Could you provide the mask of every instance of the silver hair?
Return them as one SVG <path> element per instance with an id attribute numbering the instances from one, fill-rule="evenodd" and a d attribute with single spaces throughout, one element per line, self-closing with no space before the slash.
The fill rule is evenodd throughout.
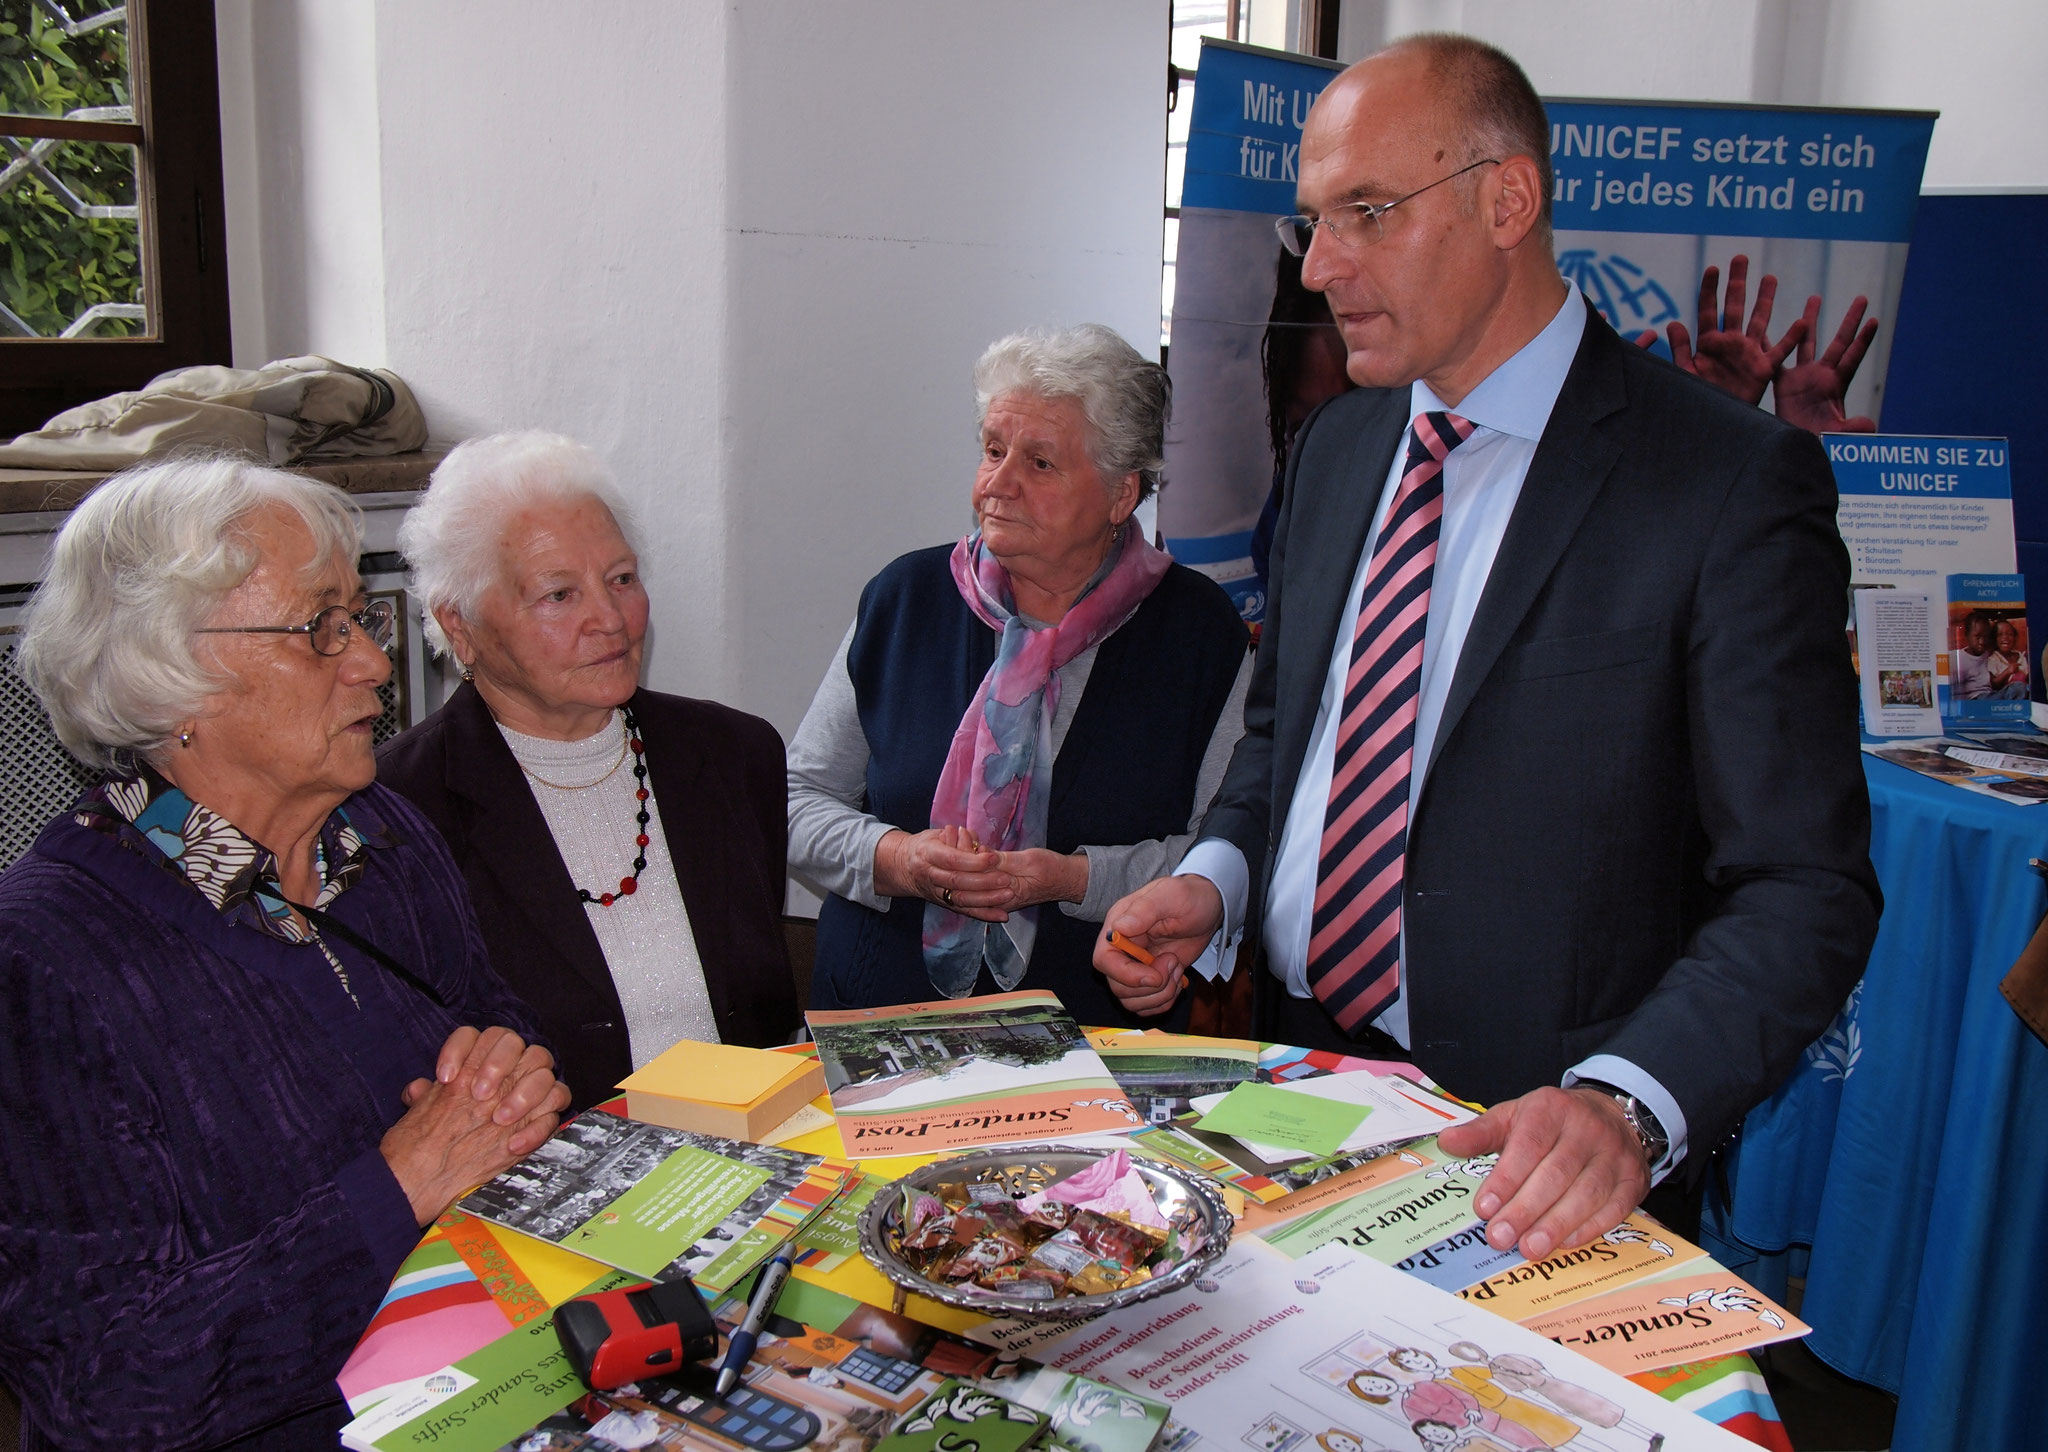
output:
<path id="1" fill-rule="evenodd" d="M 410 569 L 410 590 L 423 607 L 425 632 L 435 653 L 446 654 L 450 645 L 434 611 L 448 605 L 465 617 L 473 615 L 483 593 L 500 580 L 500 540 L 496 526 L 520 508 L 542 503 L 570 504 L 593 498 L 605 505 L 629 547 L 635 548 L 633 520 L 610 470 L 591 449 L 565 436 L 540 430 L 494 434 L 458 444 L 435 469 L 428 488 L 401 524 L 396 542 Z"/>
<path id="2" fill-rule="evenodd" d="M 978 427 L 996 398 L 1019 392 L 1047 398 L 1073 398 L 1080 403 L 1093 435 L 1089 451 L 1098 469 L 1110 483 L 1133 471 L 1139 475 L 1141 500 L 1152 495 L 1162 482 L 1164 434 L 1171 407 L 1171 387 L 1165 368 L 1147 359 L 1108 326 L 1090 323 L 1057 330 L 1041 329 L 1012 334 L 989 345 L 974 369 Z"/>
<path id="3" fill-rule="evenodd" d="M 195 456 L 139 466 L 108 479 L 75 508 L 55 539 L 48 571 L 25 611 L 16 668 L 45 706 L 59 739 L 77 758 L 91 767 L 120 770 L 161 753 L 228 679 L 195 642 L 194 633 L 261 562 L 246 526 L 252 516 L 273 506 L 288 510 L 304 524 L 316 546 L 307 570 L 315 577 L 338 556 L 354 565 L 363 540 L 359 512 L 347 495 L 327 484 L 236 457 Z"/>

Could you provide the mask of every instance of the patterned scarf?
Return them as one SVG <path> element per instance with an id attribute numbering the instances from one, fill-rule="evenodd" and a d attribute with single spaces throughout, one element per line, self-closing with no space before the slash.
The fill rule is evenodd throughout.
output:
<path id="1" fill-rule="evenodd" d="M 936 789 L 931 826 L 965 826 L 989 851 L 1016 851 L 1045 846 L 1053 755 L 1050 726 L 1059 706 L 1060 668 L 1122 627 L 1164 576 L 1172 558 L 1145 542 L 1135 528 L 1124 526 L 1105 560 L 1058 625 L 1035 626 L 1017 614 L 1008 573 L 983 547 L 978 531 L 957 543 L 950 564 L 961 595 L 978 618 L 1002 634 L 996 657 L 963 716 Z M 949 998 L 969 995 L 984 963 L 1001 990 L 1013 989 L 1025 974 L 1035 937 L 1037 906 L 1010 912 L 1005 923 L 987 923 L 931 902 L 925 909 L 922 939 L 926 970 L 935 988 Z"/>
<path id="2" fill-rule="evenodd" d="M 135 778 L 113 778 L 91 789 L 73 820 L 103 833 L 194 887 L 228 921 L 249 926 L 287 944 L 317 944 L 351 999 L 355 1000 L 346 969 L 314 930 L 291 909 L 280 886 L 276 855 L 145 766 Z M 322 885 L 312 906 L 323 909 L 363 877 L 368 842 L 345 808 L 337 808 L 322 828 L 314 851 Z M 388 836 L 374 821 L 364 827 L 381 842 Z"/>

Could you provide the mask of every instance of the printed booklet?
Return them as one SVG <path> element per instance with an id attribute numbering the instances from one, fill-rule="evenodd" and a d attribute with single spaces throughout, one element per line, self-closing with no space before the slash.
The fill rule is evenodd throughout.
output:
<path id="1" fill-rule="evenodd" d="M 534 1153 L 457 1203 L 465 1212 L 647 1278 L 674 1278 L 687 1272 L 709 1296 L 722 1296 L 816 1215 L 857 1175 L 851 1168 L 814 1155 L 652 1125 L 595 1109 L 566 1123 Z"/>
<path id="2" fill-rule="evenodd" d="M 2030 719 L 2031 671 L 2023 576 L 2015 574 L 1953 574 L 1947 577 L 1947 612 L 1949 676 L 1948 715 L 1961 722 L 2029 723 Z"/>
<path id="3" fill-rule="evenodd" d="M 1017 992 L 873 1009 L 807 1012 L 844 1144 L 856 1159 L 961 1150 L 991 1145 L 1045 1142 L 1138 1128 L 1142 1120 L 1080 1028 L 1051 992 Z"/>

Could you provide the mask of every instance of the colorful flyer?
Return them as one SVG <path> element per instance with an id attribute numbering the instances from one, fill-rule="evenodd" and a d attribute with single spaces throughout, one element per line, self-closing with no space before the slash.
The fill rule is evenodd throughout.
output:
<path id="1" fill-rule="evenodd" d="M 1264 1156 L 1268 1145 L 1322 1159 L 1332 1156 L 1373 1111 L 1372 1106 L 1323 1098 L 1299 1088 L 1285 1088 L 1268 1084 L 1240 1083 L 1223 1096 L 1197 1120 L 1197 1126 L 1210 1133 L 1231 1135 Z"/>
<path id="2" fill-rule="evenodd" d="M 549 1312 L 551 1306 L 607 1273 L 606 1266 L 453 1210 L 444 1213 L 401 1266 L 387 1294 L 337 1378 L 354 1414 L 362 1413 L 417 1381 L 482 1348 Z"/>
<path id="3" fill-rule="evenodd" d="M 1430 1167 L 1436 1160 L 1417 1152 L 1415 1146 L 1406 1146 L 1299 1190 L 1288 1192 L 1275 1199 L 1246 1206 L 1245 1228 L 1257 1233 L 1282 1222 L 1336 1205 L 1363 1191 Z"/>
<path id="4" fill-rule="evenodd" d="M 794 1263 L 822 1274 L 828 1273 L 860 1254 L 858 1225 L 861 1213 L 872 1198 L 890 1182 L 879 1177 L 865 1174 L 834 1201 L 827 1210 L 802 1231 L 796 1241 Z"/>
<path id="5" fill-rule="evenodd" d="M 1389 1266 L 1427 1247 L 1477 1219 L 1471 1206 L 1479 1187 L 1497 1157 L 1487 1156 L 1467 1161 L 1443 1159 L 1433 1139 L 1425 1142 L 1420 1153 L 1432 1161 L 1431 1167 L 1354 1196 L 1318 1212 L 1295 1218 L 1260 1234 L 1265 1241 L 1290 1256 L 1301 1257 L 1331 1242 L 1342 1242 Z"/>
<path id="6" fill-rule="evenodd" d="M 1659 1276 L 1705 1256 L 1705 1251 L 1652 1220 L 1637 1213 L 1587 1245 L 1560 1251 L 1538 1262 L 1516 1259 L 1516 1263 L 1496 1270 L 1458 1290 L 1458 1295 L 1509 1319 L 1526 1322 L 1582 1300 L 1608 1293 L 1623 1284 L 1645 1276 Z"/>
<path id="7" fill-rule="evenodd" d="M 1143 1122 L 1077 1024 L 1050 992 L 1014 993 L 859 1010 L 808 1012 L 845 1149 L 856 1159 L 1043 1141 L 1138 1128 Z"/>
<path id="8" fill-rule="evenodd" d="M 821 1157 L 648 1124 L 593 1110 L 565 1124 L 538 1150 L 459 1202 L 459 1208 L 478 1217 L 646 1277 L 687 1271 L 706 1292 L 722 1293 L 733 1287 L 836 1195 L 853 1171 Z"/>
<path id="9" fill-rule="evenodd" d="M 1213 1133 L 1229 1133 L 1263 1162 L 1289 1166 L 1303 1160 L 1378 1152 L 1388 1147 L 1421 1138 L 1476 1117 L 1475 1113 L 1456 1101 L 1428 1092 L 1403 1077 L 1366 1070 L 1349 1070 L 1294 1080 L 1276 1088 L 1279 1092 L 1365 1108 L 1367 1116 L 1335 1146 L 1325 1148 L 1326 1140 L 1319 1138 L 1311 1148 L 1275 1140 L 1261 1141 L 1258 1135 L 1221 1128 L 1205 1117 L 1195 1127 Z M 1213 1096 L 1195 1099 L 1192 1107 L 1211 1116 L 1223 1101 Z"/>
<path id="10" fill-rule="evenodd" d="M 990 1393 L 971 1383 L 948 1381 L 899 1425 L 897 1430 L 877 1444 L 876 1452 L 962 1452 L 971 1447 L 977 1452 L 1020 1452 L 1037 1441 L 1050 1420 L 1042 1413 Z"/>
<path id="11" fill-rule="evenodd" d="M 1241 1239 L 1192 1286 L 1089 1321 L 1036 1355 L 1056 1368 L 1163 1399 L 1189 1438 L 1176 1452 L 1359 1452 L 1365 1449 L 1556 1449 L 1560 1452 L 1678 1452 L 1749 1447 L 1728 1432 L 1523 1328 L 1338 1244 L 1290 1261 L 1255 1239 Z"/>
<path id="12" fill-rule="evenodd" d="M 1173 1126 L 1161 1126 L 1138 1131 L 1129 1137 L 1131 1153 L 1169 1161 L 1197 1170 L 1215 1180 L 1229 1193 L 1236 1193 L 1253 1202 L 1276 1201 L 1290 1194 L 1290 1188 L 1266 1176 L 1252 1172 L 1226 1158 L 1211 1145 Z"/>
<path id="13" fill-rule="evenodd" d="M 1504 1267 L 1521 1263 L 1522 1257 L 1513 1249 L 1496 1249 L 1487 1241 L 1484 1224 L 1474 1223 L 1452 1233 L 1443 1239 L 1395 1263 L 1396 1268 L 1442 1290 L 1458 1292 Z"/>
<path id="14" fill-rule="evenodd" d="M 1109 1029 L 1090 1032 L 1089 1039 L 1136 1110 L 1150 1124 L 1164 1124 L 1189 1109 L 1192 1098 L 1224 1091 L 1258 1077 L 1259 1045 L 1254 1041 L 1143 1031 Z"/>
<path id="15" fill-rule="evenodd" d="M 564 1354 L 550 1311 L 423 1379 L 414 1388 L 389 1396 L 341 1430 L 342 1443 L 356 1452 L 382 1452 L 431 1446 L 446 1452 L 484 1452 L 499 1447 L 581 1395 L 583 1388 Z M 584 1290 L 593 1293 L 637 1284 L 636 1276 L 613 1271 Z"/>
<path id="16" fill-rule="evenodd" d="M 1804 1336 L 1811 1328 L 1724 1269 L 1711 1272 L 1658 1281 L 1582 1302 L 1523 1323 L 1530 1329 L 1622 1375 L 1641 1372 Z"/>
<path id="17" fill-rule="evenodd" d="M 1947 579 L 1948 716 L 1961 722 L 2030 723 L 2031 663 L 2023 576 L 2016 574 L 1951 574 Z"/>

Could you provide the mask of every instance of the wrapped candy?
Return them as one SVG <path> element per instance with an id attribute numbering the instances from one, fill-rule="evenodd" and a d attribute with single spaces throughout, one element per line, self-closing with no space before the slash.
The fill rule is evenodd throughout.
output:
<path id="1" fill-rule="evenodd" d="M 1165 1231 L 1168 1226 L 1142 1176 L 1132 1167 L 1127 1152 L 1121 1149 L 1017 1202 L 1027 1217 L 1048 1202 L 1065 1204 L 1125 1220 L 1134 1225 Z"/>
<path id="2" fill-rule="evenodd" d="M 1033 1194 L 1013 1199 L 1000 1181 L 941 1181 L 935 1194 L 904 1189 L 898 1249 L 919 1273 L 973 1297 L 1000 1296 L 1035 1300 L 1104 1294 L 1143 1283 L 1200 1248 L 1203 1238 L 1197 1218 L 1183 1214 L 1170 1223 L 1160 1212 L 1145 1180 L 1121 1149 Z"/>
<path id="3" fill-rule="evenodd" d="M 1128 1270 L 1146 1262 L 1167 1238 L 1163 1232 L 1156 1238 L 1146 1230 L 1108 1217 L 1091 1210 L 1082 1209 L 1076 1212 L 1069 1229 L 1096 1258 L 1114 1261 Z"/>

